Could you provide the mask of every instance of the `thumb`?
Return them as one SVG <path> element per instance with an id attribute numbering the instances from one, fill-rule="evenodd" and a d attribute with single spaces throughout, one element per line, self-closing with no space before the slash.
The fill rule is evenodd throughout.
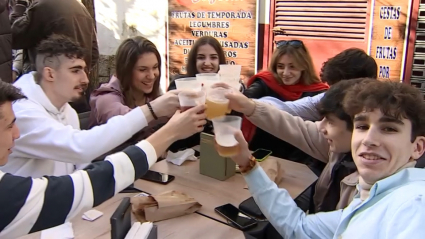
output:
<path id="1" fill-rule="evenodd" d="M 235 139 L 237 140 L 240 145 L 244 145 L 248 143 L 246 141 L 241 130 L 237 130 L 234 135 Z"/>
<path id="2" fill-rule="evenodd" d="M 175 113 L 174 113 L 173 117 L 177 116 L 181 114 L 180 109 L 178 109 L 178 111 L 177 109 Z"/>
<path id="3" fill-rule="evenodd" d="M 176 90 L 178 89 L 174 90 L 171 90 L 166 93 L 170 93 L 175 95 L 177 95 L 182 91 L 180 90 Z"/>
<path id="4" fill-rule="evenodd" d="M 225 97 L 231 101 L 233 101 L 237 100 L 237 95 L 232 92 L 228 93 L 227 94 L 226 92 Z"/>
<path id="5" fill-rule="evenodd" d="M 199 105 L 198 105 L 189 109 L 190 110 L 186 110 L 190 113 L 197 113 L 201 111 L 205 110 L 205 105 L 203 104 Z"/>

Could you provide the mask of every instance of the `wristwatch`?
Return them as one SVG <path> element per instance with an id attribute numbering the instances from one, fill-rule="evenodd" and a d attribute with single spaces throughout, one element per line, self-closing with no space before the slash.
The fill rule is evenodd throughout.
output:
<path id="1" fill-rule="evenodd" d="M 256 165 L 257 161 L 255 157 L 251 155 L 248 166 L 242 167 L 239 165 L 240 172 L 244 174 L 245 173 L 247 173 L 252 170 L 255 165 Z"/>

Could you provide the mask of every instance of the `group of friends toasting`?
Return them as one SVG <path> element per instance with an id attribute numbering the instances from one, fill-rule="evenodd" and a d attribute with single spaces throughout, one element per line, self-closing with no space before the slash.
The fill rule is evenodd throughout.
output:
<path id="1" fill-rule="evenodd" d="M 422 238 L 425 232 L 421 224 L 425 218 L 425 175 L 416 162 L 425 151 L 425 104 L 419 91 L 411 86 L 402 83 L 376 80 L 377 63 L 361 49 L 346 49 L 324 62 L 319 77 L 315 72 L 311 54 L 301 40 L 277 41 L 269 67 L 239 85 L 240 66 L 228 66 L 221 44 L 214 37 L 203 37 L 196 40 L 189 53 L 185 75 L 176 76 L 165 93 L 161 92 L 159 82 L 162 72 L 160 54 L 153 43 L 141 36 L 124 40 L 117 50 L 115 73 L 108 82 L 91 93 L 90 129 L 81 131 L 76 113 L 67 103 L 80 97 L 88 80 L 85 72 L 84 49 L 67 37 L 54 35 L 40 43 L 37 49 L 36 70 L 21 77 L 13 86 L 6 83 L 0 83 L 0 114 L 5 131 L 0 134 L 4 154 L 0 162 L 0 195 L 10 195 L 2 204 L 10 206 L 7 216 L 0 220 L 0 235 L 8 238 L 58 225 L 84 210 L 100 204 L 139 178 L 168 150 L 176 151 L 199 145 L 201 132 L 214 133 L 219 154 L 235 161 L 261 211 L 284 238 Z M 308 165 L 319 178 L 315 184 L 294 202 L 287 191 L 272 183 L 250 152 L 260 148 L 271 150 L 274 156 Z M 95 158 L 101 161 L 90 164 Z M 28 185 L 12 187 L 4 185 Z"/>

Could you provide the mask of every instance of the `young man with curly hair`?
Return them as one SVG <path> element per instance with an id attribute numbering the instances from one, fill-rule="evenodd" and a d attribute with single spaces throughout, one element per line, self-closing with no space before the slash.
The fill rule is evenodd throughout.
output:
<path id="1" fill-rule="evenodd" d="M 80 98 L 87 86 L 88 80 L 85 70 L 87 66 L 84 60 L 84 49 L 77 43 L 65 36 L 59 35 L 53 35 L 47 39 L 41 42 L 37 50 L 36 65 L 36 71 L 23 75 L 14 85 L 20 89 L 27 98 L 14 103 L 13 107 L 16 117 L 16 123 L 21 132 L 21 137 L 16 140 L 14 149 L 7 164 L 0 168 L 2 171 L 21 176 L 41 177 L 45 175 L 54 176 L 59 176 L 72 173 L 76 169 L 80 169 L 97 157 L 106 153 L 125 142 L 145 127 L 156 117 L 172 116 L 179 107 L 178 97 L 175 91 L 166 94 L 154 100 L 148 105 L 137 107 L 125 115 L 111 118 L 106 124 L 87 130 L 81 130 L 77 113 L 68 103 Z"/>
<path id="2" fill-rule="evenodd" d="M 238 164 L 252 194 L 256 202 L 272 224 L 284 238 L 372 238 L 376 239 L 399 238 L 420 239 L 425 233 L 425 228 L 422 224 L 425 219 L 425 169 L 414 168 L 415 162 L 425 152 L 425 105 L 421 93 L 413 87 L 402 83 L 366 79 L 355 84 L 346 90 L 343 102 L 344 111 L 350 116 L 354 123 L 349 126 L 353 128 L 351 144 L 351 154 L 358 171 L 359 179 L 356 185 L 358 192 L 350 204 L 343 209 L 322 213 L 307 215 L 297 207 L 287 191 L 279 188 L 270 180 L 252 156 L 240 131 L 234 133 L 241 147 L 241 153 L 232 159 Z M 250 102 L 236 96 L 231 98 L 233 109 L 246 111 L 252 120 L 265 110 L 263 104 L 256 102 Z M 332 87 L 325 95 L 324 100 L 331 91 Z"/>

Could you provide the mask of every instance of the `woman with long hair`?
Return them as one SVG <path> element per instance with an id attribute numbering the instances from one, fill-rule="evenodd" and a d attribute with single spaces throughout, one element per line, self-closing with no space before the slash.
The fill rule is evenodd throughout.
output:
<path id="1" fill-rule="evenodd" d="M 289 41 L 280 41 L 276 43 L 276 48 L 272 56 L 268 70 L 260 72 L 249 79 L 247 83 L 247 89 L 243 92 L 247 97 L 256 99 L 267 96 L 274 97 L 283 101 L 293 101 L 308 96 L 312 96 L 324 92 L 329 88 L 328 84 L 321 82 L 315 71 L 311 56 L 302 41 L 298 40 L 291 40 Z M 307 159 L 307 155 L 300 155 L 300 152 L 293 146 L 256 127 L 249 120 L 243 119 L 242 130 L 246 139 L 250 143 L 250 147 L 253 151 L 259 148 L 265 148 L 271 150 L 274 156 L 296 161 Z"/>
<path id="2" fill-rule="evenodd" d="M 111 117 L 125 114 L 137 106 L 143 105 L 159 97 L 162 93 L 160 88 L 161 66 L 161 60 L 160 55 L 156 47 L 152 42 L 145 38 L 140 36 L 135 37 L 124 40 L 118 48 L 115 57 L 115 73 L 108 83 L 102 85 L 97 89 L 92 92 L 90 99 L 91 112 L 90 119 L 90 127 L 106 123 Z"/>

